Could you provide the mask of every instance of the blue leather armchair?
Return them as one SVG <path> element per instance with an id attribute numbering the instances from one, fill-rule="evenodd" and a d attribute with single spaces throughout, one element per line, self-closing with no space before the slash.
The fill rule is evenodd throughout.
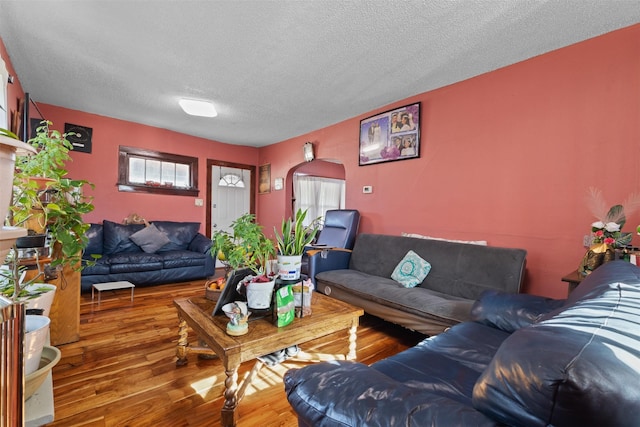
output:
<path id="1" fill-rule="evenodd" d="M 301 269 L 301 273 L 310 276 L 315 286 L 315 275 L 320 272 L 332 269 L 332 263 L 327 262 L 326 252 L 331 251 L 342 252 L 337 256 L 341 258 L 350 256 L 350 251 L 353 249 L 360 221 L 360 215 L 358 210 L 328 210 L 325 215 L 324 226 L 318 235 L 315 245 L 309 247 L 303 256 Z M 343 265 L 344 260 L 337 265 Z"/>

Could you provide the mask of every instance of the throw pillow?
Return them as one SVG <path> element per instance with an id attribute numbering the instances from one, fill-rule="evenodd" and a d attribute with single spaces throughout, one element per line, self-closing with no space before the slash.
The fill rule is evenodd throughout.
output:
<path id="1" fill-rule="evenodd" d="M 109 255 L 117 253 L 130 252 L 141 252 L 140 247 L 135 244 L 130 238 L 131 235 L 144 228 L 144 225 L 124 225 L 103 219 L 103 233 L 104 255 Z"/>
<path id="2" fill-rule="evenodd" d="M 484 246 L 487 246 L 487 240 L 460 240 L 441 238 L 429 236 L 422 235 L 414 233 L 408 233 L 402 232 L 400 236 L 406 237 L 410 237 L 424 239 L 444 241 L 456 243 L 472 244 Z"/>
<path id="3" fill-rule="evenodd" d="M 428 274 L 431 268 L 431 264 L 422 258 L 412 250 L 410 250 L 395 268 L 391 276 L 392 279 L 398 282 L 408 289 L 416 286 L 424 280 Z"/>
<path id="4" fill-rule="evenodd" d="M 152 224 L 131 235 L 130 239 L 139 246 L 140 246 L 145 253 L 154 253 L 171 241 L 170 240 L 165 232 L 161 231 L 153 224 Z"/>

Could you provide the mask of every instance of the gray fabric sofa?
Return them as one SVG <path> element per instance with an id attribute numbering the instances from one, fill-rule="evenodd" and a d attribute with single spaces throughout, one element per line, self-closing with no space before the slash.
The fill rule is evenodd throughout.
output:
<path id="1" fill-rule="evenodd" d="M 484 290 L 493 290 L 511 293 L 518 293 L 522 284 L 525 270 L 526 251 L 522 249 L 495 247 L 418 238 L 375 234 L 359 234 L 356 239 L 353 251 L 336 250 L 321 251 L 310 257 L 310 271 L 314 272 L 317 291 L 363 308 L 365 312 L 428 335 L 438 334 L 453 325 L 470 319 L 470 311 L 473 304 Z M 405 288 L 391 278 L 392 272 L 410 249 L 431 264 L 431 269 L 424 281 L 414 288 Z"/>

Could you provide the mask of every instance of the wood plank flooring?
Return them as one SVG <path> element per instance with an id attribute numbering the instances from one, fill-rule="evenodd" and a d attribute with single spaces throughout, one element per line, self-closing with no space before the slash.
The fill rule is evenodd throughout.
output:
<path id="1" fill-rule="evenodd" d="M 130 302 L 130 290 L 103 291 L 101 305 L 92 302 L 90 293 L 81 296 L 81 311 L 80 342 L 59 346 L 63 356 L 53 372 L 55 419 L 49 426 L 172 426 L 219 426 L 225 375 L 219 359 L 201 359 L 191 354 L 187 366 L 175 367 L 178 325 L 177 314 L 172 299 L 204 294 L 204 281 L 136 288 L 134 302 Z M 302 362 L 287 361 L 274 367 L 264 367 L 237 408 L 239 427 L 297 426 L 297 418 L 287 402 L 281 377 L 288 369 L 304 366 Z M 400 351 L 420 341 L 425 336 L 365 315 L 358 330 L 357 361 L 369 364 Z M 340 332 L 303 345 L 305 351 L 346 352 L 346 334 Z M 244 363 L 239 372 L 239 380 L 248 373 L 254 363 Z M 190 343 L 195 344 L 197 340 L 191 331 Z"/>

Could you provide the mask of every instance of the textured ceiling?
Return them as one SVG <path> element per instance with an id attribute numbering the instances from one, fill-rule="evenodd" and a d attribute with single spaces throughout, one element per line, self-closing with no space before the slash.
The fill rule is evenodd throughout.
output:
<path id="1" fill-rule="evenodd" d="M 63 1 L 1 0 L 0 5 L 0 33 L 23 87 L 35 101 L 150 125 L 228 143 L 255 146 L 268 145 L 351 118 L 402 99 L 478 75 L 595 36 L 640 22 L 640 0 L 503 0 L 353 1 L 323 0 L 295 1 L 109 1 L 105 0 Z M 187 117 L 176 102 L 180 96 L 214 101 L 219 114 L 216 118 Z"/>

